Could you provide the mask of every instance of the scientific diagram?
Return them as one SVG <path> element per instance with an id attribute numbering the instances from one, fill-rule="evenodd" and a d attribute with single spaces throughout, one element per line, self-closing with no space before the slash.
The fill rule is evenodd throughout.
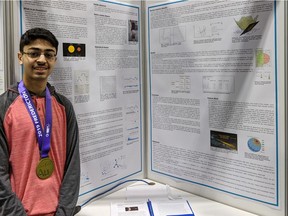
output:
<path id="1" fill-rule="evenodd" d="M 234 19 L 236 23 L 238 26 L 242 31 L 240 35 L 243 35 L 249 32 L 257 25 L 259 21 L 257 21 L 258 17 L 258 14 L 257 16 L 253 18 L 252 16 L 245 16 L 241 17 L 238 21 Z"/>
<path id="2" fill-rule="evenodd" d="M 74 99 L 75 103 L 87 103 L 89 100 L 89 87 L 90 89 L 89 80 L 89 71 L 87 70 L 78 70 L 74 72 Z"/>
<path id="3" fill-rule="evenodd" d="M 175 45 L 180 45 L 181 43 L 186 41 L 186 30 L 185 26 L 175 26 L 177 27 L 169 28 L 160 29 L 160 43 L 162 47 L 170 46 Z"/>

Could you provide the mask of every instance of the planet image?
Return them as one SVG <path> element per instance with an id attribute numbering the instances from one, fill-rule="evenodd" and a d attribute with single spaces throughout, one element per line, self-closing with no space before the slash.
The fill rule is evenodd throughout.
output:
<path id="1" fill-rule="evenodd" d="M 258 139 L 254 138 L 250 138 L 247 143 L 250 150 L 254 152 L 259 152 L 261 149 L 261 143 Z"/>
<path id="2" fill-rule="evenodd" d="M 66 57 L 84 57 L 86 56 L 85 45 L 87 44 L 71 43 L 63 43 L 63 56 Z"/>
<path id="3" fill-rule="evenodd" d="M 75 49 L 76 48 L 72 45 L 71 44 L 68 48 L 69 53 L 74 53 Z"/>

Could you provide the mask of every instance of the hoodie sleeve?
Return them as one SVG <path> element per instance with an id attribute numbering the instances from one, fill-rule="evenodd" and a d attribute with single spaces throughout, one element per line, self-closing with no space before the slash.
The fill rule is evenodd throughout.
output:
<path id="1" fill-rule="evenodd" d="M 74 214 L 74 210 L 78 200 L 80 183 L 80 167 L 79 144 L 79 135 L 78 126 L 75 113 L 71 102 L 67 99 L 59 95 L 59 99 L 63 102 L 61 102 L 65 107 L 66 111 L 67 123 L 67 147 L 66 160 L 63 180 L 61 185 L 59 197 L 59 204 L 56 212 L 56 216 L 69 216 Z"/>
<path id="2" fill-rule="evenodd" d="M 5 114 L 10 105 L 13 101 L 15 97 L 13 93 L 8 91 L 0 96 L 0 111 L 1 109 L 0 116 L 0 215 L 11 216 L 23 216 L 27 215 L 21 202 L 13 191 L 11 186 L 10 179 L 9 149 L 4 129 Z"/>

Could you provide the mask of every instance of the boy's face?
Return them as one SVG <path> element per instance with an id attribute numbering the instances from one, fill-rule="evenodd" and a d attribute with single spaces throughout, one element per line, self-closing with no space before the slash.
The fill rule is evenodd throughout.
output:
<path id="1" fill-rule="evenodd" d="M 33 41 L 28 45 L 24 46 L 23 51 L 23 53 L 19 52 L 18 55 L 19 63 L 22 64 L 24 69 L 23 80 L 30 81 L 46 81 L 53 70 L 57 59 L 56 56 L 56 48 L 51 45 L 51 43 L 45 40 L 41 39 L 35 39 L 37 40 Z"/>

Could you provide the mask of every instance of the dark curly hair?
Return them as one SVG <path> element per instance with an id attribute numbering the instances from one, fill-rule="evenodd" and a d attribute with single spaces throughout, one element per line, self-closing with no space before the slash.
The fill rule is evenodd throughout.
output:
<path id="1" fill-rule="evenodd" d="M 55 46 L 56 50 L 56 54 L 57 52 L 59 43 L 54 34 L 48 30 L 43 28 L 33 28 L 28 30 L 21 36 L 20 43 L 20 52 L 23 52 L 23 49 L 25 45 L 29 45 L 31 42 L 36 40 L 37 39 L 42 39 L 47 41 L 51 43 L 54 48 Z"/>

